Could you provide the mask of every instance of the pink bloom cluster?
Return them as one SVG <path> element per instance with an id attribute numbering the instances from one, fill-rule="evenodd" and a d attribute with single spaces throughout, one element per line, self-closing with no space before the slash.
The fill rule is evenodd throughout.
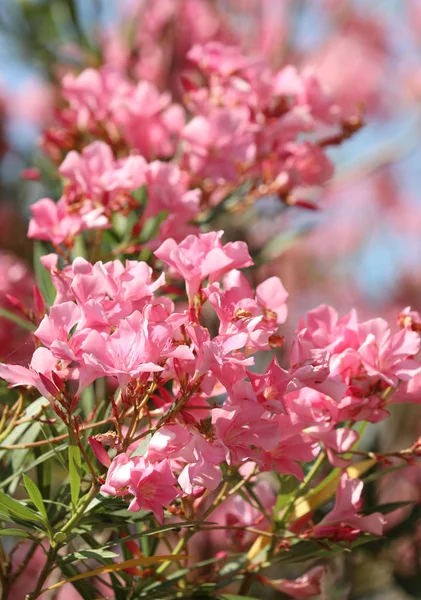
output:
<path id="1" fill-rule="evenodd" d="M 186 104 L 194 116 L 182 131 L 184 159 L 193 173 L 202 178 L 208 178 L 215 183 L 234 182 L 243 177 L 247 180 L 253 178 L 264 184 L 270 184 L 274 192 L 285 198 L 296 188 L 324 184 L 333 173 L 333 168 L 322 147 L 322 133 L 331 128 L 339 132 L 342 124 L 340 110 L 322 88 L 313 73 L 307 71 L 300 74 L 293 66 L 287 66 L 274 74 L 266 60 L 245 57 L 237 47 L 226 46 L 217 42 L 211 42 L 203 46 L 194 46 L 187 55 L 199 72 L 206 85 L 195 85 L 193 72 L 186 99 Z"/>
<path id="2" fill-rule="evenodd" d="M 146 218 L 165 212 L 170 213 L 159 230 L 159 240 L 164 240 L 176 221 L 179 241 L 189 233 L 197 233 L 191 222 L 207 204 L 215 204 L 223 198 L 227 185 L 230 190 L 245 182 L 250 183 L 250 198 L 275 193 L 284 203 L 310 206 L 305 197 L 305 188 L 322 185 L 333 175 L 333 167 L 324 149 L 331 138 L 340 135 L 346 124 L 338 107 L 322 88 L 314 74 L 308 70 L 301 74 L 290 65 L 274 73 L 264 59 L 247 58 L 238 48 L 214 41 L 201 46 L 195 45 L 187 54 L 191 67 L 182 78 L 185 87 L 184 106 L 173 103 L 168 92 L 160 93 L 153 83 L 142 81 L 136 84 L 117 68 L 105 66 L 97 70 L 90 68 L 77 75 L 67 74 L 62 80 L 62 93 L 69 106 L 57 111 L 58 127 L 47 129 L 44 138 L 45 150 L 60 164 L 59 171 L 65 181 L 64 192 L 57 205 L 46 197 L 33 205 L 29 237 L 72 246 L 74 237 L 85 230 L 109 228 L 113 213 L 129 214 L 138 208 L 133 192 L 145 185 L 147 210 L 137 224 L 138 230 Z"/>
<path id="3" fill-rule="evenodd" d="M 417 383 L 420 377 L 420 362 L 414 359 L 420 349 L 420 335 L 411 328 L 412 319 L 402 321 L 403 327 L 394 334 L 385 320 L 379 318 L 360 323 L 354 310 L 340 320 L 333 307 L 323 305 L 307 313 L 307 322 L 302 318 L 292 350 L 291 359 L 296 377 L 318 393 L 327 394 L 335 406 L 340 420 L 377 422 L 388 416 L 387 405 L 391 402 L 419 401 L 421 397 L 421 389 Z M 397 390 L 396 394 L 390 396 L 390 390 Z M 411 394 L 407 393 L 410 386 Z"/>
<path id="4" fill-rule="evenodd" d="M 28 236 L 32 238 L 50 241 L 55 245 L 65 244 L 71 246 L 76 235 L 87 229 L 103 229 L 111 226 L 111 217 L 117 212 L 127 214 L 139 207 L 131 193 L 144 186 L 148 200 L 141 222 L 136 223 L 138 229 L 145 220 L 163 213 L 168 214 L 159 231 L 158 240 L 167 238 L 167 233 L 177 221 L 180 240 L 185 234 L 198 229 L 188 225 L 188 221 L 196 215 L 199 209 L 200 193 L 199 189 L 189 189 L 190 177 L 175 164 L 156 161 L 148 164 L 142 156 L 134 155 L 116 160 L 109 145 L 101 141 L 95 141 L 84 148 L 80 154 L 73 150 L 68 153 L 59 170 L 66 182 L 62 196 L 57 204 L 47 198 L 40 200 L 31 206 L 33 216 L 30 222 Z"/>
<path id="5" fill-rule="evenodd" d="M 134 439 L 146 437 L 153 422 L 152 433 L 140 455 L 136 441 L 125 445 L 121 432 L 113 442 L 118 454 L 112 459 L 95 437 L 91 440 L 93 450 L 108 470 L 103 492 L 132 498 L 129 510 L 150 509 L 162 523 L 164 508 L 181 495 L 200 497 L 205 490 L 216 490 L 222 478 L 222 464 L 231 469 L 254 463 L 257 470 L 303 477 L 303 464 L 312 462 L 323 448 L 333 466 L 345 467 L 350 463 L 346 455 L 359 437 L 344 421 L 383 419 L 392 392 L 420 370 L 421 364 L 414 358 L 420 350 L 420 335 L 408 326 L 393 334 L 382 319 L 359 323 L 355 311 L 340 320 L 332 309 L 324 306 L 310 312 L 300 325 L 290 353 L 290 369 L 284 370 L 274 357 L 264 373 L 256 372 L 254 354 L 279 346 L 279 327 L 286 321 L 286 292 L 278 278 L 272 277 L 253 290 L 240 269 L 253 264 L 245 242 L 222 243 L 222 231 L 188 236 L 180 243 L 168 238 L 154 253 L 171 271 L 157 275 L 146 263 L 135 261 L 90 263 L 80 257 L 60 271 L 56 254 L 43 257 L 43 264 L 50 272 L 57 294 L 54 303 L 34 333 L 38 344 L 29 367 L 0 364 L 0 375 L 13 386 L 33 386 L 50 401 L 62 419 L 74 411 L 82 391 L 97 379 L 109 377 L 121 388 L 120 400 L 114 405 L 113 414 L 118 421 L 118 411 L 133 407 L 150 414 L 139 420 Z M 361 516 L 358 511 L 362 484 L 343 475 L 335 509 L 313 531 L 313 536 L 347 539 L 358 531 L 381 532 L 382 522 L 380 515 Z M 166 293 L 168 276 L 183 278 L 190 304 L 180 311 Z"/>

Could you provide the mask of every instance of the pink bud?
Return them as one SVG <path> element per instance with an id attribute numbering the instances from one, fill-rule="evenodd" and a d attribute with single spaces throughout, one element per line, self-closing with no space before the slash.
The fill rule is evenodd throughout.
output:
<path id="1" fill-rule="evenodd" d="M 63 393 L 66 391 L 65 388 L 64 383 L 55 371 L 51 371 L 51 376 L 54 384 L 58 389 L 60 391 Z"/>
<path id="2" fill-rule="evenodd" d="M 93 437 L 89 436 L 88 441 L 96 457 L 104 466 L 109 467 L 111 464 L 111 460 L 108 454 L 104 449 L 102 445 Z"/>
<path id="3" fill-rule="evenodd" d="M 59 392 L 57 388 L 44 374 L 40 372 L 39 375 L 41 382 L 48 392 L 49 393 L 55 398 L 59 395 Z"/>
<path id="4" fill-rule="evenodd" d="M 13 307 L 21 312 L 26 316 L 27 312 L 27 310 L 20 300 L 16 298 L 16 297 L 6 293 L 6 297 L 9 302 Z"/>
<path id="5" fill-rule="evenodd" d="M 40 319 L 41 319 L 45 316 L 46 308 L 45 302 L 43 297 L 37 285 L 33 285 L 33 292 L 35 308 L 37 314 Z"/>

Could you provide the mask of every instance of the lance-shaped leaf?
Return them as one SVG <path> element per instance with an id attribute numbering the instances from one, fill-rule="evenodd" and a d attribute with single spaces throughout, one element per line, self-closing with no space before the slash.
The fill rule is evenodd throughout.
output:
<path id="1" fill-rule="evenodd" d="M 44 519 L 45 523 L 48 523 L 48 518 L 46 510 L 41 493 L 37 486 L 28 476 L 24 474 L 23 476 L 24 482 L 25 487 L 31 500 L 34 505 L 38 510 Z"/>
<path id="2" fill-rule="evenodd" d="M 58 588 L 67 583 L 83 579 L 100 575 L 104 573 L 111 573 L 120 571 L 126 569 L 141 566 L 148 566 L 159 563 L 168 562 L 175 562 L 192 558 L 183 554 L 172 555 L 167 555 L 147 557 L 143 557 L 127 560 L 122 562 L 105 565 L 96 569 L 79 574 L 57 583 L 42 590 L 42 593 Z"/>
<path id="3" fill-rule="evenodd" d="M 24 521 L 41 522 L 43 521 L 42 517 L 35 512 L 16 500 L 1 492 L 0 493 L 0 511 L 5 515 L 9 516 L 13 519 L 13 518 L 18 518 Z"/>
<path id="4" fill-rule="evenodd" d="M 68 451 L 69 461 L 69 473 L 71 492 L 71 499 L 72 505 L 75 509 L 79 498 L 81 478 L 81 456 L 79 447 L 78 447 L 73 435 L 71 433 L 70 438 L 70 443 Z"/>

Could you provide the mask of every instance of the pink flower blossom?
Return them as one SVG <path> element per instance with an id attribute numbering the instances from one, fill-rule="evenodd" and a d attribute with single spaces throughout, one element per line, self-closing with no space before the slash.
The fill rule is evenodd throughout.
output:
<path id="1" fill-rule="evenodd" d="M 31 209 L 33 216 L 30 221 L 28 232 L 28 237 L 31 238 L 49 241 L 57 245 L 69 241 L 82 231 L 88 229 L 103 229 L 109 226 L 108 220 L 103 213 L 103 208 L 97 208 L 94 209 L 87 207 L 83 213 L 72 213 L 68 211 L 68 207 L 63 198 L 56 204 L 50 198 L 44 198 L 32 205 Z"/>
<path id="2" fill-rule="evenodd" d="M 137 149 L 141 155 L 150 160 L 160 157 L 168 157 L 174 153 L 177 141 L 185 122 L 184 109 L 179 105 L 171 103 L 171 96 L 167 93 L 160 94 L 157 88 L 151 83 L 142 80 L 135 88 L 130 95 L 119 99 L 115 106 L 114 115 L 116 123 L 120 126 L 129 145 Z"/>
<path id="3" fill-rule="evenodd" d="M 233 182 L 237 180 L 240 172 L 251 165 L 255 157 L 256 149 L 252 133 L 252 127 L 248 117 L 248 112 L 240 108 L 232 109 L 214 109 L 208 116 L 198 116 L 194 118 L 185 126 L 183 134 L 185 158 L 192 172 L 201 177 L 211 179 L 214 183 Z"/>
<path id="4" fill-rule="evenodd" d="M 101 492 L 116 496 L 123 496 L 130 494 L 134 496 L 128 508 L 129 511 L 149 510 L 153 512 L 158 521 L 162 524 L 164 517 L 164 507 L 169 505 L 179 494 L 175 487 L 176 481 L 167 460 L 153 464 L 143 457 L 129 458 L 127 454 L 122 453 L 116 456 L 112 461 L 107 474 L 106 482 L 101 488 Z"/>
<path id="5" fill-rule="evenodd" d="M 339 486 L 337 490 L 334 508 L 316 526 L 313 533 L 314 537 L 318 538 L 323 537 L 339 540 L 344 539 L 355 539 L 360 532 L 364 531 L 376 536 L 382 535 L 385 520 L 379 512 L 366 516 L 359 514 L 360 500 L 363 488 L 363 482 L 358 479 L 350 478 L 345 471 L 341 476 Z"/>
<path id="6" fill-rule="evenodd" d="M 263 408 L 257 403 L 251 400 L 244 400 L 238 405 L 231 405 L 228 409 L 218 408 L 212 410 L 212 422 L 217 437 L 225 447 L 227 463 L 237 465 L 248 459 L 259 460 L 258 450 L 270 451 L 274 449 L 278 443 L 280 438 L 278 425 L 269 419 Z"/>
<path id="7" fill-rule="evenodd" d="M 190 235 L 178 245 L 173 238 L 168 239 L 155 251 L 155 255 L 161 260 L 170 266 L 185 279 L 188 296 L 191 304 L 194 297 L 199 290 L 202 282 L 209 277 L 210 282 L 219 280 L 226 272 L 232 269 L 246 267 L 253 264 L 245 242 L 232 242 L 222 245 L 221 239 L 223 231 L 201 234 L 197 236 Z"/>
<path id="8" fill-rule="evenodd" d="M 321 581 L 326 572 L 326 567 L 322 566 L 316 566 L 308 572 L 294 580 L 281 579 L 276 581 L 277 586 L 281 592 L 290 596 L 290 597 L 300 599 L 311 598 L 321 593 Z"/>

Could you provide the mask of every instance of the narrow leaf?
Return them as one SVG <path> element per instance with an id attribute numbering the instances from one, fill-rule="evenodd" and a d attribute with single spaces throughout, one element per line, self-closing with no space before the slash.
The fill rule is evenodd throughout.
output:
<path id="1" fill-rule="evenodd" d="M 73 507 L 76 508 L 79 497 L 81 477 L 81 457 L 80 450 L 71 436 L 71 443 L 68 450 L 69 456 L 69 473 L 71 492 L 71 499 Z"/>
<path id="2" fill-rule="evenodd" d="M 20 529 L 14 528 L 8 528 L 0 530 L 0 537 L 15 537 L 30 538 L 32 537 L 29 532 Z"/>
<path id="3" fill-rule="evenodd" d="M 0 491 L 0 510 L 7 515 L 15 516 L 23 520 L 35 521 L 37 522 L 42 521 L 42 518 L 36 513 L 24 505 L 3 493 Z"/>
<path id="4" fill-rule="evenodd" d="M 0 488 L 3 488 L 11 484 L 16 477 L 20 477 L 24 472 L 29 471 L 33 468 L 49 459 L 58 455 L 58 453 L 62 452 L 67 449 L 67 443 L 64 443 L 59 446 L 54 448 L 36 459 L 17 472 L 8 477 L 3 481 L 0 482 Z M 21 451 L 13 451 L 16 452 L 23 452 Z"/>
<path id="5" fill-rule="evenodd" d="M 166 555 L 151 557 L 143 557 L 132 559 L 118 563 L 114 563 L 109 565 L 105 565 L 96 569 L 82 573 L 59 582 L 42 590 L 42 593 L 55 589 L 67 583 L 107 573 L 117 572 L 129 568 L 140 566 L 149 566 L 157 563 L 170 562 L 175 562 L 191 558 L 189 556 L 182 554 L 174 555 Z"/>
<path id="6" fill-rule="evenodd" d="M 48 518 L 46 510 L 41 493 L 37 486 L 28 476 L 24 474 L 23 476 L 24 482 L 25 487 L 31 500 L 40 513 L 43 517 L 46 523 L 48 523 Z"/>
<path id="7" fill-rule="evenodd" d="M 47 254 L 42 243 L 40 241 L 36 240 L 33 247 L 34 265 L 35 276 L 37 284 L 46 302 L 49 306 L 53 305 L 56 293 L 49 273 L 43 266 L 41 262 L 41 257 Z"/>
<path id="8" fill-rule="evenodd" d="M 12 312 L 6 309 L 2 308 L 0 308 L 0 317 L 4 318 L 19 325 L 23 328 L 32 332 L 35 328 L 33 324 L 23 319 L 16 315 Z"/>

